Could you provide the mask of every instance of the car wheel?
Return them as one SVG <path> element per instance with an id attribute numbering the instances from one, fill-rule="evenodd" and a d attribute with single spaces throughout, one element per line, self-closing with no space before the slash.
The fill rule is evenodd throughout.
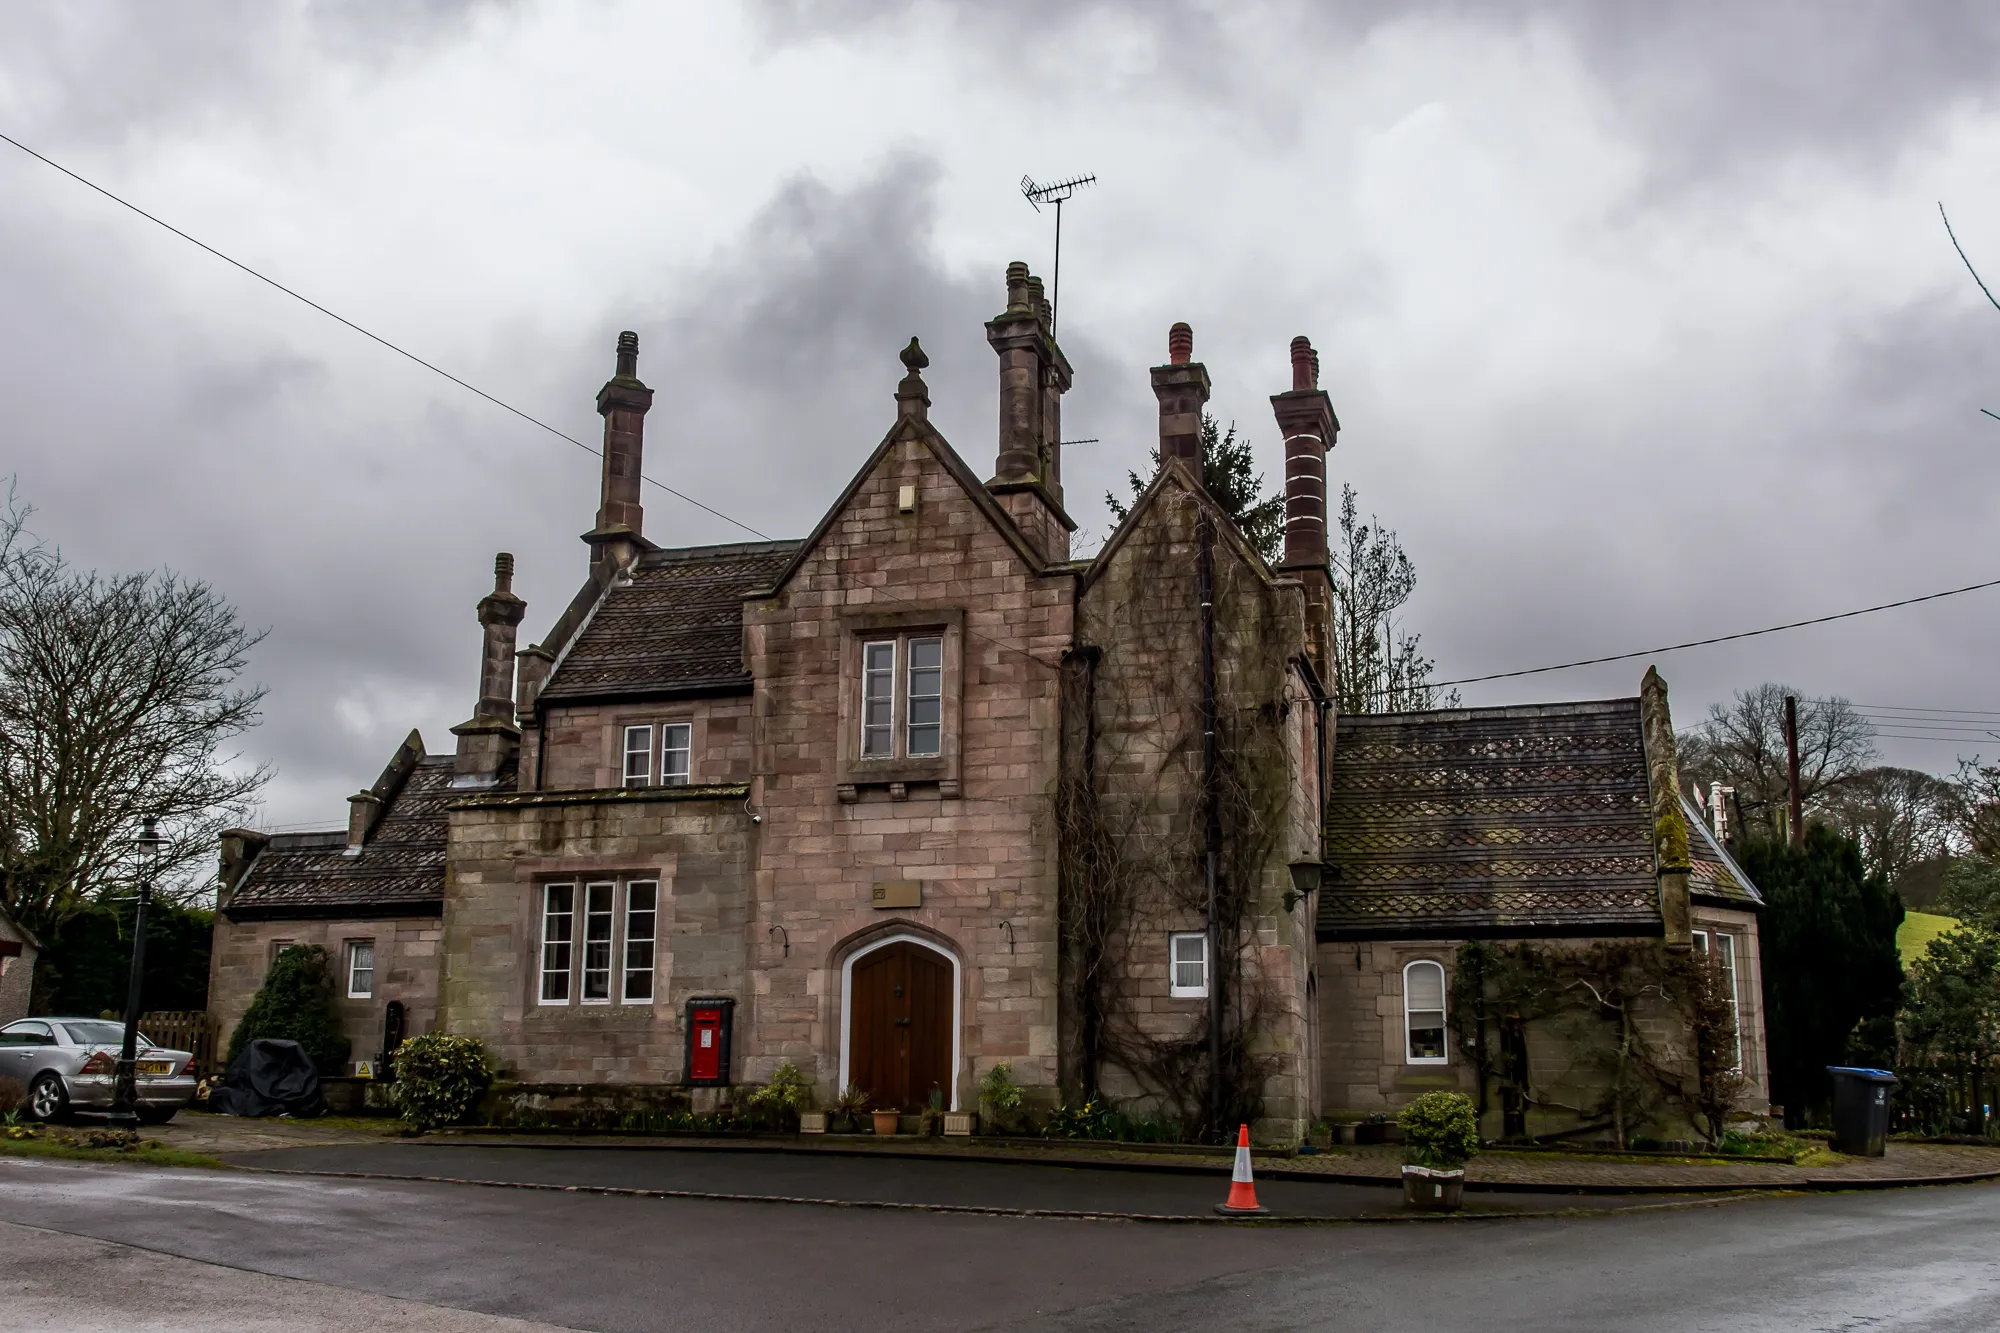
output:
<path id="1" fill-rule="evenodd" d="M 140 1108 L 136 1113 L 141 1124 L 152 1126 L 164 1125 L 172 1121 L 177 1113 L 178 1108 Z"/>
<path id="2" fill-rule="evenodd" d="M 60 1076 L 52 1072 L 46 1072 L 33 1083 L 29 1100 L 29 1113 L 35 1120 L 52 1123 L 63 1119 L 69 1111 L 69 1097 Z"/>

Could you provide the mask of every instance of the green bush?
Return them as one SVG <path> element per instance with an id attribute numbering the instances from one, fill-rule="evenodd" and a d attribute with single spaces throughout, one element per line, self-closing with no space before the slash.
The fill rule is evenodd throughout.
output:
<path id="1" fill-rule="evenodd" d="M 774 1128 L 782 1130 L 795 1127 L 799 1113 L 811 1104 L 812 1096 L 811 1083 L 791 1061 L 785 1061 L 772 1075 L 768 1083 L 751 1094 L 748 1099 L 749 1107 Z"/>
<path id="2" fill-rule="evenodd" d="M 988 1070 L 979 1083 L 978 1098 L 992 1129 L 1001 1130 L 1012 1128 L 1017 1121 L 1023 1098 L 1022 1089 L 1013 1081 L 1010 1062 L 999 1062 Z"/>
<path id="3" fill-rule="evenodd" d="M 398 1048 L 395 1064 L 396 1077 L 390 1096 L 405 1124 L 420 1132 L 459 1122 L 468 1115 L 490 1082 L 491 1071 L 479 1040 L 442 1033 L 431 1033 L 409 1038 Z"/>
<path id="4" fill-rule="evenodd" d="M 334 991 L 333 969 L 327 951 L 319 946 L 292 946 L 281 951 L 231 1037 L 226 1059 L 232 1063 L 252 1039 L 292 1040 L 298 1042 L 322 1074 L 339 1073 L 347 1058 L 351 1042 L 343 1034 L 331 1003 Z"/>
<path id="5" fill-rule="evenodd" d="M 1479 1147 L 1479 1134 L 1477 1117 L 1472 1101 L 1461 1093 L 1439 1091 L 1423 1094 L 1402 1111 L 1397 1121 L 1405 1136 L 1405 1159 L 1410 1164 L 1437 1170 L 1450 1170 L 1460 1168 Z"/>

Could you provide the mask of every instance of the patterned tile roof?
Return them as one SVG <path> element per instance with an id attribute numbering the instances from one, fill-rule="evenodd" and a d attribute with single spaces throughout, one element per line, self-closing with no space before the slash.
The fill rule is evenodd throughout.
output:
<path id="1" fill-rule="evenodd" d="M 1754 909 L 1763 906 L 1762 897 L 1748 876 L 1716 838 L 1700 812 L 1683 796 L 1683 811 L 1690 828 L 1690 892 L 1692 897 L 1719 905 Z"/>
<path id="2" fill-rule="evenodd" d="M 1326 860 L 1340 872 L 1319 894 L 1318 931 L 1321 938 L 1421 938 L 1658 933 L 1660 925 L 1639 699 L 1605 702 L 1341 717 L 1330 769 Z"/>
<path id="3" fill-rule="evenodd" d="M 368 911 L 388 915 L 434 915 L 442 913 L 447 838 L 446 803 L 465 793 L 452 790 L 453 757 L 421 758 L 389 801 L 358 857 L 346 856 L 346 832 L 276 834 L 257 856 L 227 903 L 226 914 L 235 920 L 354 916 Z"/>
<path id="4" fill-rule="evenodd" d="M 746 593 L 771 586 L 799 548 L 799 542 L 767 542 L 654 551 L 641 558 L 628 578 L 615 582 L 565 652 L 539 697 L 550 702 L 660 693 L 748 691 L 752 683 L 742 661 L 742 599 Z"/>

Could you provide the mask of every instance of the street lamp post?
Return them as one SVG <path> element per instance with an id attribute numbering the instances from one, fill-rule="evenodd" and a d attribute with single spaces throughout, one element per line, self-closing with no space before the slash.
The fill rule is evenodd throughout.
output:
<path id="1" fill-rule="evenodd" d="M 111 1123 L 120 1127 L 134 1127 L 139 1123 L 136 1111 L 136 1050 L 139 1018 L 141 1013 L 147 919 L 158 852 L 167 840 L 158 833 L 155 818 L 145 817 L 142 834 L 136 841 L 141 851 L 140 874 L 133 929 L 133 939 L 122 1045 L 116 1068 Z"/>

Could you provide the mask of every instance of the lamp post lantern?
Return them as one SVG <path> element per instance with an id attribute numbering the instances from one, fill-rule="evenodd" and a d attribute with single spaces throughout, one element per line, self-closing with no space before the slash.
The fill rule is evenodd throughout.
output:
<path id="1" fill-rule="evenodd" d="M 136 1050 L 139 1018 L 141 1014 L 147 918 L 158 855 L 166 840 L 157 830 L 156 818 L 149 816 L 144 819 L 142 833 L 136 841 L 141 853 L 139 882 L 135 910 L 132 950 L 122 1045 L 115 1073 L 114 1098 L 110 1119 L 115 1126 L 130 1128 L 139 1124 L 136 1109 Z"/>

